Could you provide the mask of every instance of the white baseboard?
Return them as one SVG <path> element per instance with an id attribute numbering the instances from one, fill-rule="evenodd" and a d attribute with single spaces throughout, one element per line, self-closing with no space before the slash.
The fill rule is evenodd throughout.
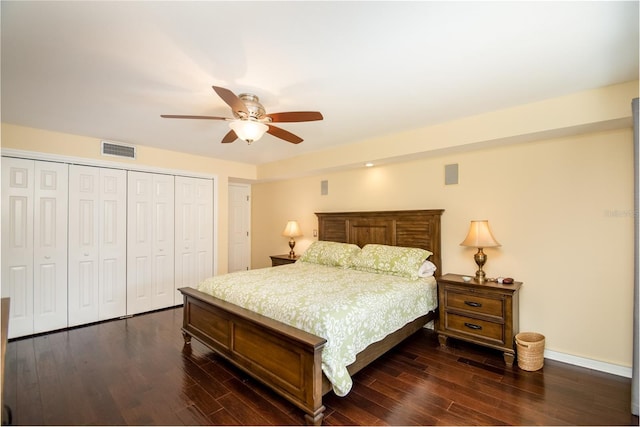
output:
<path id="1" fill-rule="evenodd" d="M 544 354 L 545 358 L 595 370 L 628 378 L 632 378 L 632 368 L 599 361 L 576 356 L 545 349 Z"/>

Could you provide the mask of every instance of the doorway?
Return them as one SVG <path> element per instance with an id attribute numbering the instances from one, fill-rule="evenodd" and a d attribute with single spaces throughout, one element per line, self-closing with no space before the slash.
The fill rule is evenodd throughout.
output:
<path id="1" fill-rule="evenodd" d="M 251 188 L 249 184 L 229 184 L 229 206 L 228 267 L 228 272 L 246 270 L 250 270 L 250 257 L 251 249 L 250 240 Z"/>

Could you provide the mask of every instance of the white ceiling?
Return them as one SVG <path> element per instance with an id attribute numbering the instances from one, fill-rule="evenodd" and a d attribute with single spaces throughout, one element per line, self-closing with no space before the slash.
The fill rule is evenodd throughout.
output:
<path id="1" fill-rule="evenodd" d="M 301 2 L 54 2 L 1 1 L 1 113 L 3 122 L 128 143 L 159 147 L 230 160 L 259 164 L 386 134 L 589 89 L 638 79 L 638 2 L 589 1 L 585 2 L 341 2 L 335 1 Z M 249 146 L 241 141 L 224 145 L 219 142 L 229 129 L 227 122 L 161 119 L 159 114 L 230 115 L 229 107 L 211 90 L 212 85 L 224 86 L 237 94 L 245 92 L 257 94 L 268 112 L 311 110 L 323 112 L 324 121 L 280 125 L 305 139 L 295 146 L 269 135 Z"/>

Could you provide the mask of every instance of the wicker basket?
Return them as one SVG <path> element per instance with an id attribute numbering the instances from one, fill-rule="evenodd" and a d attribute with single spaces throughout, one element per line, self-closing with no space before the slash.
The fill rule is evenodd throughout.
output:
<path id="1" fill-rule="evenodd" d="M 535 371 L 543 368 L 544 358 L 545 336 L 538 333 L 532 332 L 523 332 L 517 334 L 515 338 L 517 349 L 517 356 L 518 366 L 522 369 L 528 371 Z"/>

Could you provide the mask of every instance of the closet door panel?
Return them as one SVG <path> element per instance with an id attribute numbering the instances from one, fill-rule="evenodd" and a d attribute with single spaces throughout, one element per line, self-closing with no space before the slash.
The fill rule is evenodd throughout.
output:
<path id="1" fill-rule="evenodd" d="M 37 333 L 67 327 L 67 252 L 68 196 L 68 168 L 66 164 L 36 161 L 35 166 L 34 239 L 34 332 Z"/>
<path id="2" fill-rule="evenodd" d="M 174 305 L 175 273 L 175 183 L 175 176 L 163 175 L 153 175 L 153 207 L 152 228 L 153 242 L 152 246 L 153 272 L 152 290 L 153 300 L 152 305 L 154 309 L 166 307 Z"/>
<path id="3" fill-rule="evenodd" d="M 205 179 L 195 179 L 196 193 L 196 208 L 197 216 L 196 220 L 197 228 L 196 250 L 197 252 L 196 263 L 196 280 L 198 283 L 213 275 L 213 181 Z"/>
<path id="4" fill-rule="evenodd" d="M 67 220 L 68 166 L 64 164 L 24 159 L 2 158 L 2 295 L 11 298 L 11 308 L 8 337 L 12 338 L 67 327 Z"/>
<path id="5" fill-rule="evenodd" d="M 126 171 L 94 167 L 70 165 L 69 177 L 69 326 L 73 326 L 122 316 L 126 314 Z"/>
<path id="6" fill-rule="evenodd" d="M 152 266 L 151 256 L 152 242 L 151 238 L 153 225 L 151 221 L 152 203 L 153 198 L 152 189 L 152 174 L 129 171 L 127 181 L 128 190 L 127 194 L 128 200 L 127 228 L 128 230 L 127 251 L 127 314 L 134 314 L 151 310 L 151 300 Z"/>
<path id="7" fill-rule="evenodd" d="M 11 301 L 8 338 L 32 334 L 34 314 L 33 309 L 33 227 L 34 179 L 34 162 L 30 160 L 7 158 L 2 157 L 2 280 L 1 289 L 2 297 L 9 297 Z"/>
<path id="8" fill-rule="evenodd" d="M 8 339 L 33 333 L 33 304 L 32 267 L 28 265 L 14 265 L 8 268 L 3 268 L 3 290 L 11 300 Z"/>
<path id="9" fill-rule="evenodd" d="M 72 165 L 69 168 L 69 228 L 68 299 L 68 317 L 69 327 L 99 321 L 98 294 L 99 266 L 99 194 L 100 168 Z"/>
<path id="10" fill-rule="evenodd" d="M 100 261 L 99 284 L 99 320 L 111 319 L 126 315 L 126 299 L 127 285 L 126 281 L 127 219 L 127 172 L 123 170 L 101 168 L 100 173 L 100 190 L 99 194 L 101 206 L 99 215 L 100 227 L 99 237 L 100 241 L 99 257 Z"/>
<path id="11" fill-rule="evenodd" d="M 176 228 L 176 281 L 175 302 L 179 305 L 182 301 L 182 295 L 176 290 L 181 287 L 196 287 L 198 283 L 213 274 L 213 181 L 206 179 L 175 177 L 176 195 L 176 216 L 175 220 Z"/>
<path id="12" fill-rule="evenodd" d="M 95 260 L 88 260 L 84 261 L 80 260 L 77 265 L 77 288 L 75 292 L 77 297 L 74 301 L 75 314 L 72 322 L 70 314 L 70 326 L 73 326 L 98 320 L 97 309 L 97 292 L 96 281 L 98 268 Z"/>
<path id="13" fill-rule="evenodd" d="M 174 176 L 128 171 L 128 240 L 127 299 L 127 314 L 134 314 L 173 305 L 174 297 Z"/>
<path id="14" fill-rule="evenodd" d="M 169 254 L 156 254 L 153 259 L 154 263 L 153 285 L 154 299 L 154 308 L 159 308 L 172 306 L 174 303 L 174 284 L 175 280 L 174 271 L 174 262 L 173 251 Z"/>

